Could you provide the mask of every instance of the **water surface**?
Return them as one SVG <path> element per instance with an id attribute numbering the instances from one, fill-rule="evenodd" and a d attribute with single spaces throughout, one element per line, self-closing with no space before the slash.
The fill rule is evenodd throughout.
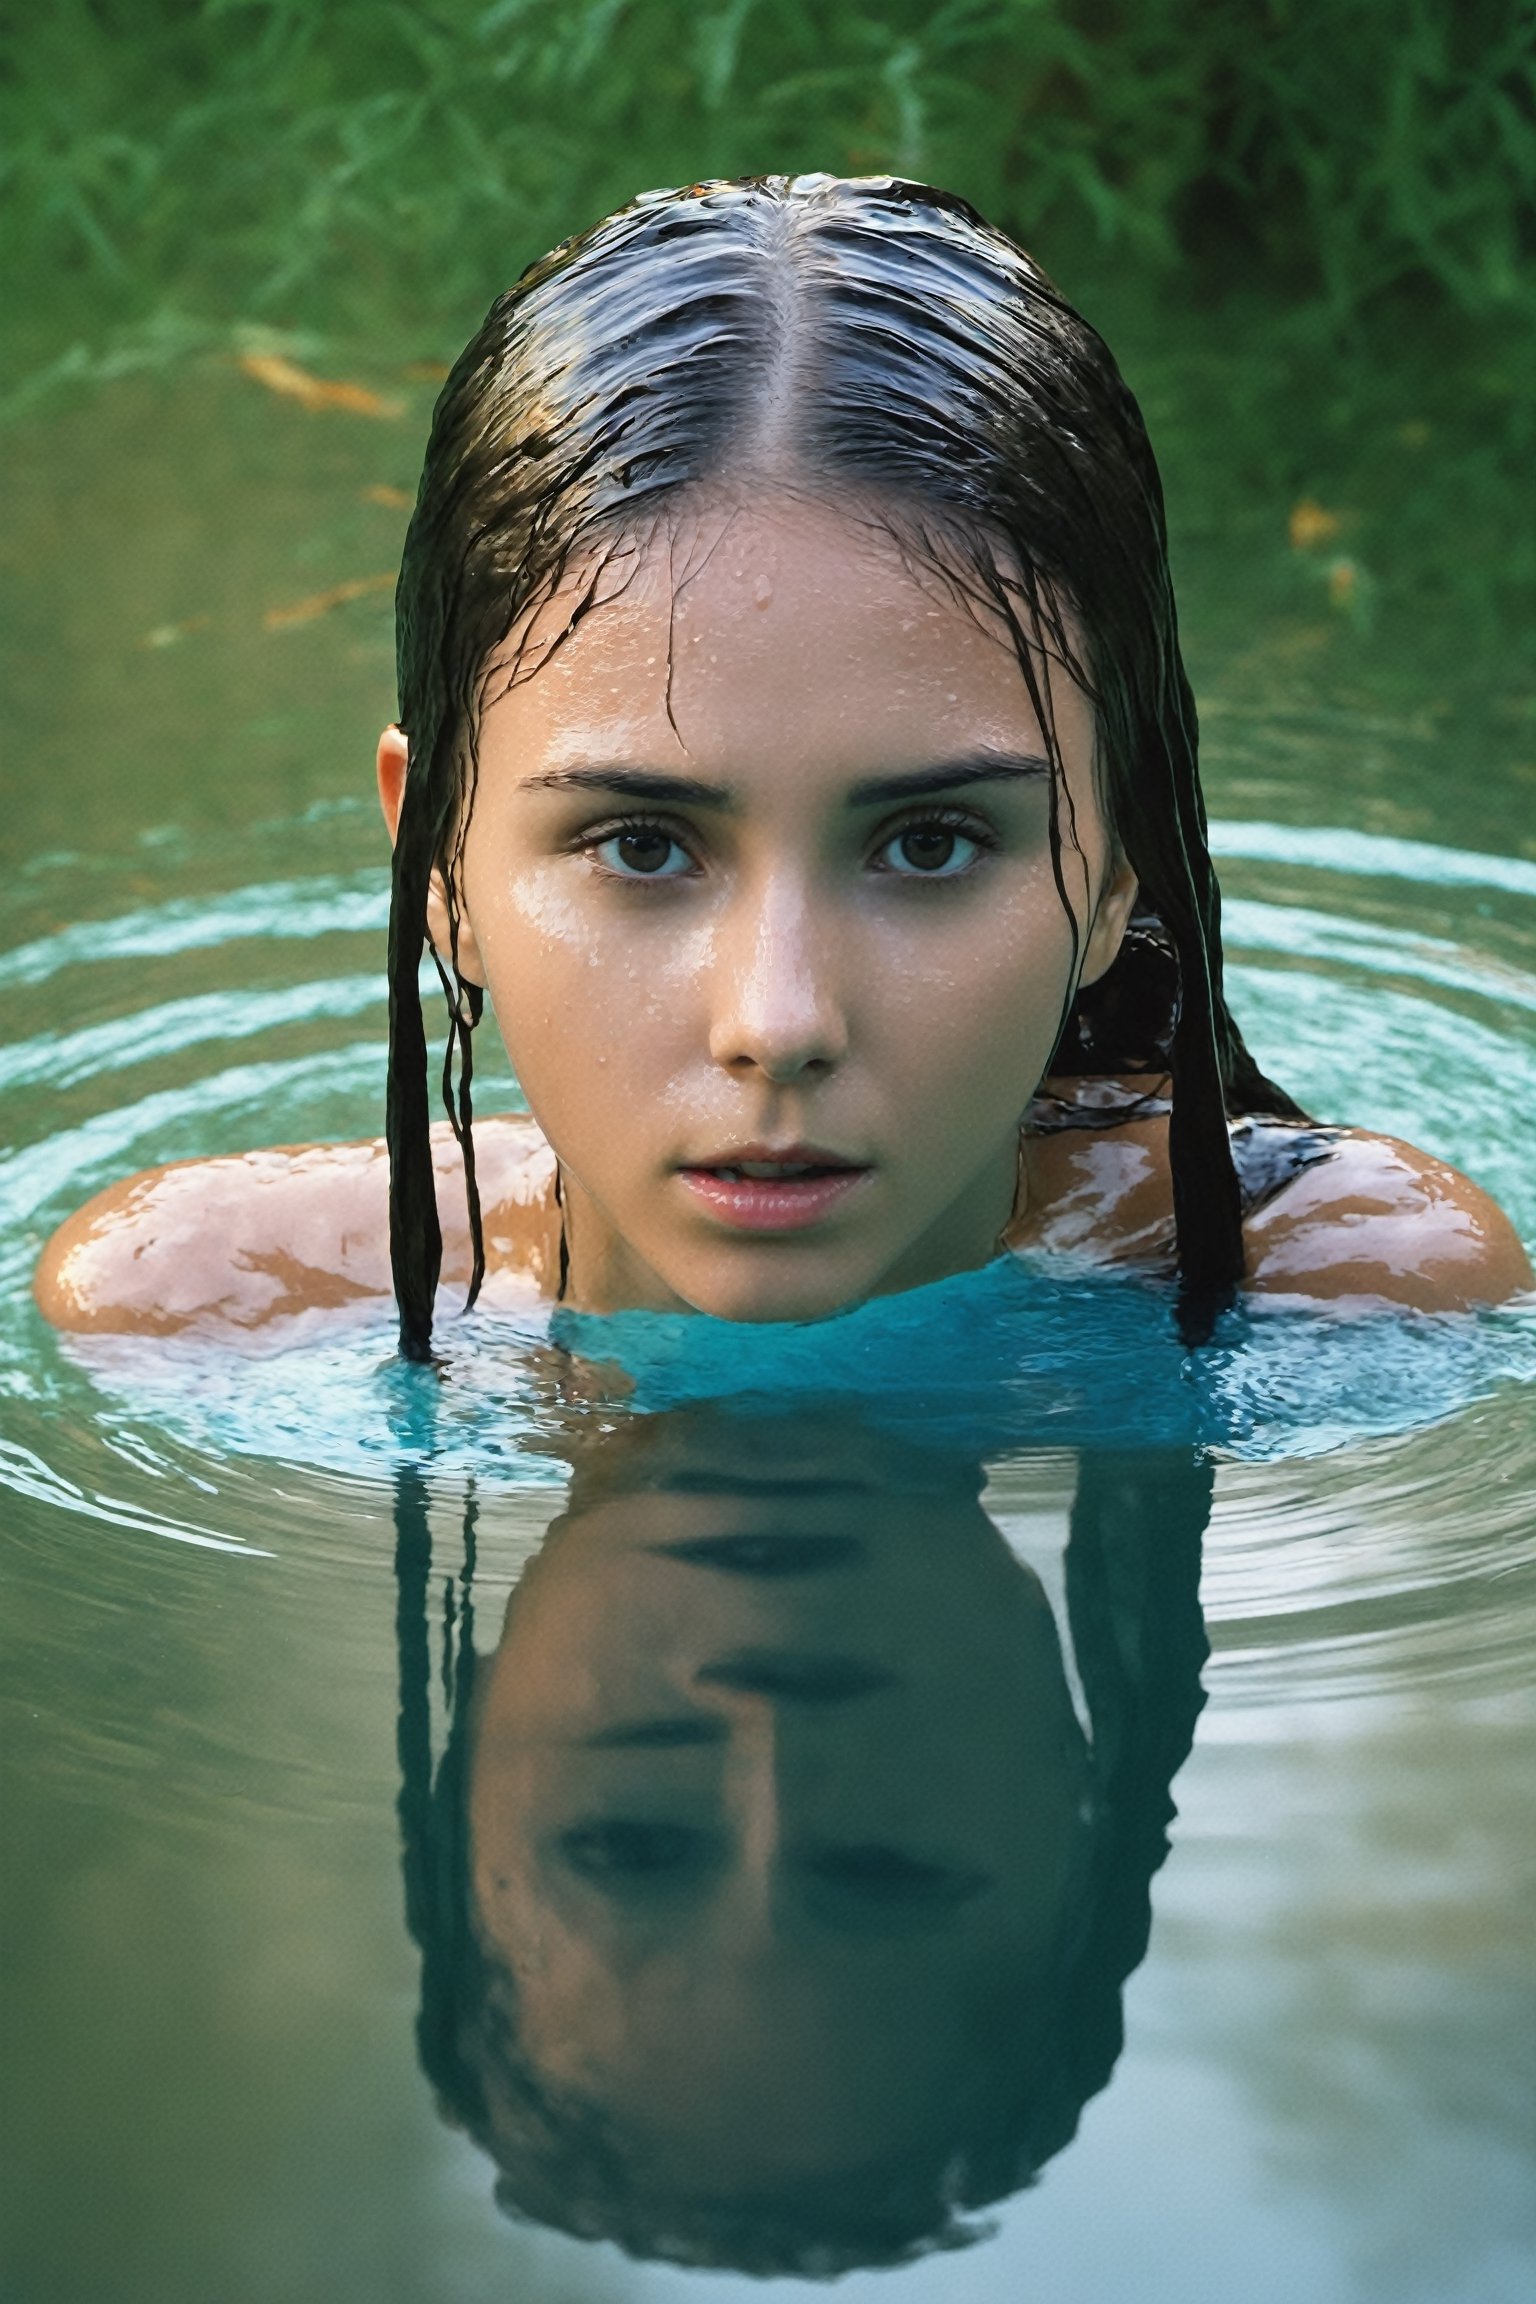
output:
<path id="1" fill-rule="evenodd" d="M 770 1877 L 798 1961 L 756 2032 L 701 2006 L 630 2090 L 624 2165 L 675 2207 L 690 2120 L 717 2191 L 751 2185 L 743 2091 L 760 2088 L 764 2147 L 827 2169 L 878 2111 L 938 2121 L 957 2069 L 980 2079 L 1049 2003 L 1051 1851 L 1089 1793 L 1148 1818 L 1140 1884 L 1116 1890 L 1133 1952 L 1149 1893 L 1151 1945 L 1128 1959 L 1124 2047 L 1037 2183 L 989 2210 L 993 2235 L 896 2270 L 847 2272 L 842 2292 L 934 2303 L 1132 2296 L 1503 2304 L 1536 2269 L 1526 2075 L 1535 1629 L 1531 1317 L 1232 1320 L 1193 1365 L 1157 1291 L 993 1271 L 810 1333 L 732 1337 L 704 1323 L 539 1321 L 456 1333 L 451 1382 L 426 1387 L 391 1361 L 387 1326 L 249 1359 L 199 1348 L 66 1347 L 30 1303 L 29 1268 L 51 1224 L 106 1179 L 155 1158 L 373 1132 L 381 1072 L 381 850 L 367 754 L 391 708 L 387 596 L 293 618 L 328 588 L 389 571 L 429 386 L 398 427 L 308 419 L 216 366 L 132 380 L 31 421 L 11 536 L 16 607 L 0 955 L 0 1544 L 7 1707 L 4 1986 L 8 2286 L 25 2304 L 529 2303 L 746 2295 L 745 2277 L 630 2258 L 497 2210 L 493 2158 L 440 2113 L 420 2061 L 410 1802 L 451 1729 L 454 1689 L 519 1686 L 502 1621 L 511 1594 L 621 1694 L 655 1662 L 658 1625 L 695 1642 L 681 1736 L 629 1746 L 672 1840 L 571 1839 L 559 1861 L 694 1899 Z M 1201 680 L 1236 1006 L 1261 1060 L 1321 1114 L 1409 1136 L 1459 1161 L 1536 1237 L 1536 885 L 1526 750 L 1511 712 L 1468 729 L 1408 632 L 1335 617 L 1313 576 L 1185 539 L 1191 653 Z M 1010 1913 L 981 2025 L 935 1940 Z M 870 2023 L 842 1957 L 892 1960 L 889 2034 Z M 1171 1854 L 1153 1874 L 1160 1788 L 1123 1774 L 1137 1749 L 1172 1768 Z M 782 1659 L 884 1674 L 820 1705 Z M 805 1493 L 721 1499 L 756 1450 Z M 701 1531 L 687 1515 L 711 1497 L 735 1555 L 662 1557 Z M 518 1723 L 510 1751 L 551 1748 L 550 1717 Z M 780 1815 L 782 1868 L 750 1874 Z"/>

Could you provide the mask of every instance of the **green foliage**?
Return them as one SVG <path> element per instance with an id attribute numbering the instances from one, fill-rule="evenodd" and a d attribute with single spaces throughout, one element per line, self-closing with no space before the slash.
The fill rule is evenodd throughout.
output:
<path id="1" fill-rule="evenodd" d="M 341 334 L 409 320 L 412 350 L 453 340 L 530 257 L 645 185 L 767 169 L 898 170 L 951 184 L 1056 262 L 1059 249 L 1108 243 L 1151 274 L 1226 283 L 1256 265 L 1343 320 L 1410 286 L 1483 314 L 1513 307 L 1521 252 L 1518 221 L 1536 186 L 1536 63 L 1524 0 L 55 0 L 15 13 L 3 79 L 7 301 L 88 336 L 154 320 L 162 336 L 239 317 Z"/>

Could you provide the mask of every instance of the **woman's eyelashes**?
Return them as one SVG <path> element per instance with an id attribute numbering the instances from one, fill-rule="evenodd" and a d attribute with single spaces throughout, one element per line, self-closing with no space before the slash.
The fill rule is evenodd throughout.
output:
<path id="1" fill-rule="evenodd" d="M 865 868 L 881 875 L 910 880 L 953 880 L 972 874 L 1001 844 L 996 828 L 967 811 L 937 810 L 910 816 L 894 827 L 885 827 L 865 857 Z M 669 882 L 698 876 L 704 869 L 698 838 L 661 819 L 635 817 L 594 827 L 583 832 L 573 844 L 607 878 L 629 882 Z"/>
<path id="2" fill-rule="evenodd" d="M 724 1860 L 718 1836 L 682 1823 L 646 1817 L 607 1816 L 587 1819 L 561 1833 L 558 1846 L 568 1868 L 596 1885 L 637 1884 L 656 1885 L 701 1875 Z"/>
<path id="3" fill-rule="evenodd" d="M 556 1844 L 563 1864 L 589 1885 L 618 1896 L 685 1888 L 707 1889 L 729 1870 L 733 1860 L 729 1834 L 665 1818 L 621 1815 L 588 1816 L 560 1833 Z M 834 1898 L 852 1907 L 917 1914 L 949 1910 L 972 1902 L 994 1884 L 990 1874 L 972 1867 L 933 1860 L 882 1842 L 856 1843 L 805 1848 L 791 1854 L 790 1868 L 804 1889 L 819 1899 Z"/>
<path id="4" fill-rule="evenodd" d="M 993 828 L 966 811 L 942 810 L 908 818 L 897 828 L 884 833 L 871 858 L 872 869 L 906 878 L 955 879 L 970 873 L 1000 844 Z"/>
<path id="5" fill-rule="evenodd" d="M 589 830 L 578 844 L 608 877 L 626 880 L 670 880 L 685 877 L 699 869 L 698 861 L 674 828 L 659 820 L 635 818 Z"/>

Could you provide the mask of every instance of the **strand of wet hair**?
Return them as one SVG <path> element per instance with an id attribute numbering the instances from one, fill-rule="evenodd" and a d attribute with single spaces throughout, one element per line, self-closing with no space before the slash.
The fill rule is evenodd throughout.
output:
<path id="1" fill-rule="evenodd" d="M 473 1130 L 472 1078 L 473 1074 L 473 1033 L 482 1018 L 484 994 L 481 988 L 458 975 L 456 961 L 451 973 L 434 947 L 432 956 L 447 1008 L 449 1029 L 442 1059 L 441 1100 L 463 1160 L 467 1211 L 472 1251 L 471 1279 L 463 1310 L 470 1311 L 479 1296 L 485 1273 L 483 1222 L 478 1186 Z M 453 920 L 455 946 L 457 942 L 457 916 Z"/>
<path id="2" fill-rule="evenodd" d="M 553 1195 L 559 1219 L 557 1282 L 555 1296 L 556 1303 L 563 1303 L 567 1298 L 570 1264 L 569 1243 L 562 1169 L 557 1158 L 554 1171 Z"/>
<path id="3" fill-rule="evenodd" d="M 399 1350 L 408 1361 L 430 1363 L 433 1314 L 442 1258 L 442 1239 L 432 1161 L 427 1083 L 428 1055 L 418 976 L 432 857 L 424 784 L 407 777 L 394 853 L 388 947 L 389 1055 L 386 1091 L 386 1136 L 389 1158 L 389 1223 L 390 1257 L 399 1318 Z"/>
<path id="4" fill-rule="evenodd" d="M 477 1500 L 472 1488 L 464 1504 L 458 1604 L 455 1612 L 453 1579 L 445 1580 L 443 1641 L 447 1728 L 441 1761 L 434 1762 L 432 1742 L 430 1589 L 432 1542 L 425 1483 L 415 1466 L 404 1466 L 396 1475 L 394 1506 L 398 1678 L 397 1751 L 401 1782 L 397 1800 L 407 1930 L 421 1955 L 421 1995 L 416 2028 L 419 2059 L 445 2108 L 476 2132 L 486 2117 L 482 2084 L 459 2039 L 459 1993 L 475 1991 L 480 1959 L 464 1891 L 468 1862 L 468 1819 L 464 1793 L 468 1720 L 474 1681 L 472 1585 L 476 1561 Z"/>

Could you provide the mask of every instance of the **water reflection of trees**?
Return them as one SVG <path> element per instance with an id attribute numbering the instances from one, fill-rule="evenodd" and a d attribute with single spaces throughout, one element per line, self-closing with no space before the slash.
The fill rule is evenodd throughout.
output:
<path id="1" fill-rule="evenodd" d="M 978 1457 L 881 1432 L 841 1411 L 781 1417 L 698 1408 L 630 1420 L 571 1444 L 567 1504 L 514 1589 L 494 1654 L 473 1650 L 477 1505 L 463 1508 L 461 1558 L 433 1572 L 425 1487 L 409 1473 L 397 1485 L 401 1803 L 408 1926 L 423 1957 L 418 2049 L 443 2111 L 491 2153 L 509 2210 L 647 2256 L 768 2273 L 885 2264 L 976 2237 L 975 2212 L 1019 2189 L 1073 2136 L 1084 2103 L 1107 2082 L 1122 2044 L 1121 1987 L 1147 1947 L 1151 1878 L 1166 1852 L 1172 1780 L 1193 1736 L 1205 1649 L 1196 1588 L 1212 1475 L 1185 1453 L 1081 1457 L 1061 1529 L 1065 1623 L 984 1508 Z M 434 1759 L 434 1660 L 448 1726 Z M 1028 1486 L 1029 1459 L 1013 1458 L 1010 1491 Z"/>

